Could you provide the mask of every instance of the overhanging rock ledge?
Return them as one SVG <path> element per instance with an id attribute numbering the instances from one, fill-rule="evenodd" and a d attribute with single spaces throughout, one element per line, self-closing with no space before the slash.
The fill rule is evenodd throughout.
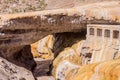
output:
<path id="1" fill-rule="evenodd" d="M 32 12 L 15 14 L 10 14 L 0 15 L 0 56 L 5 58 L 6 59 L 22 66 L 24 66 L 31 70 L 34 68 L 35 64 L 33 57 L 30 52 L 26 52 L 29 50 L 30 50 L 30 44 L 44 37 L 49 34 L 57 33 L 70 32 L 79 32 L 86 29 L 86 25 L 90 23 L 105 24 L 111 24 L 115 25 L 120 24 L 120 1 L 105 1 L 105 2 L 89 4 L 77 7 L 75 7 L 67 9 L 63 9 L 49 10 Z M 28 63 L 31 63 L 29 66 Z"/>

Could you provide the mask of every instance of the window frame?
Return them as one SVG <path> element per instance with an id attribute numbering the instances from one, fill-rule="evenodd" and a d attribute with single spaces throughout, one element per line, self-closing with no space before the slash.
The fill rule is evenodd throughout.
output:
<path id="1" fill-rule="evenodd" d="M 97 29 L 97 36 L 102 36 L 102 29 Z"/>
<path id="2" fill-rule="evenodd" d="M 105 29 L 104 36 L 105 37 L 110 38 L 110 30 L 109 29 Z"/>
<path id="3" fill-rule="evenodd" d="M 118 30 L 113 30 L 113 37 L 114 39 L 119 39 L 119 36 L 120 36 L 119 33 L 120 33 Z M 117 32 L 119 32 L 117 33 Z M 118 34 L 118 35 L 117 35 Z"/>
<path id="4" fill-rule="evenodd" d="M 93 28 L 89 28 L 89 35 L 95 35 L 95 29 Z"/>

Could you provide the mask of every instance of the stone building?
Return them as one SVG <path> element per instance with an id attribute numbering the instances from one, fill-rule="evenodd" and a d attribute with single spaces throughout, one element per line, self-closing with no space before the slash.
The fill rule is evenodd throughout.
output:
<path id="1" fill-rule="evenodd" d="M 120 25 L 113 25 L 97 24 L 88 24 L 87 27 L 87 31 L 86 40 L 82 49 L 82 53 L 81 54 L 83 59 L 82 63 L 85 64 L 97 62 L 111 60 L 117 58 L 120 54 Z"/>

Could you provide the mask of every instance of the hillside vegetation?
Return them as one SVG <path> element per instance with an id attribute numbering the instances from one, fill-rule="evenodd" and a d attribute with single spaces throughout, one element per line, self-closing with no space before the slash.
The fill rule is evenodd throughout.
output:
<path id="1" fill-rule="evenodd" d="M 7 13 L 15 13 L 24 12 L 37 11 L 44 10 L 46 6 L 45 1 L 46 0 L 0 0 L 0 14 Z"/>

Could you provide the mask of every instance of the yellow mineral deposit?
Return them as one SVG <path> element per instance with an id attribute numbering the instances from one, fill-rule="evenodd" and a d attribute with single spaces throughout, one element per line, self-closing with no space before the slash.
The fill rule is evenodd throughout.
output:
<path id="1" fill-rule="evenodd" d="M 45 59 L 54 59 L 54 56 L 52 51 L 51 50 L 53 49 L 54 39 L 53 35 L 50 35 L 46 36 L 46 37 L 31 45 L 31 49 L 34 57 L 37 57 Z"/>
<path id="2" fill-rule="evenodd" d="M 72 76 L 71 78 L 70 76 L 68 80 L 120 80 L 120 59 L 116 59 L 118 60 L 113 60 L 105 62 L 91 64 L 84 66 L 83 66 L 73 75 Z"/>
<path id="3" fill-rule="evenodd" d="M 120 80 L 120 61 L 119 46 L 119 42 L 117 38 L 116 39 L 112 36 L 114 36 L 112 32 L 108 34 L 107 35 L 110 35 L 107 39 L 104 35 L 106 35 L 104 32 L 102 32 L 98 34 L 96 32 L 97 29 L 94 30 L 95 33 L 91 35 L 89 34 L 85 35 L 87 36 L 87 39 L 79 42 L 75 44 L 71 47 L 65 49 L 61 52 L 59 54 L 55 60 L 54 60 L 53 64 L 54 68 L 53 71 L 53 75 L 54 75 L 56 79 L 65 80 Z M 115 24 L 114 26 L 112 25 L 108 27 L 107 25 L 97 25 L 99 30 L 100 26 L 101 26 L 101 30 L 105 28 L 108 29 L 108 30 L 112 28 L 113 31 L 118 28 L 117 25 L 115 29 L 114 30 Z M 86 66 L 86 62 L 89 60 L 87 55 L 85 54 L 87 53 L 92 53 L 92 55 L 90 58 L 91 61 L 89 65 L 88 62 Z M 91 28 L 94 28 L 95 25 L 91 25 L 89 26 L 94 26 Z M 88 33 L 91 33 L 89 31 L 88 29 Z M 97 36 L 100 35 L 101 35 L 101 37 Z M 82 54 L 83 56 L 83 57 L 81 56 Z M 96 26 L 95 28 L 97 28 Z M 103 37 L 102 35 L 103 34 Z M 104 45 L 101 45 L 102 44 Z"/>
<path id="4" fill-rule="evenodd" d="M 82 41 L 80 41 L 72 46 L 72 47 L 65 48 L 62 52 L 59 53 L 58 57 L 54 60 L 53 64 L 54 68 L 53 70 L 53 74 L 56 78 L 60 78 L 60 76 L 61 74 L 64 79 L 66 74 L 67 75 L 70 71 L 74 69 L 78 69 L 82 63 L 81 62 L 80 54 L 79 50 L 81 50 L 81 47 L 84 42 L 84 40 Z"/>
<path id="5" fill-rule="evenodd" d="M 36 57 L 34 58 L 39 57 L 40 57 L 40 54 L 37 49 L 38 43 L 38 42 L 31 44 L 31 51 L 33 55 L 33 57 Z"/>

